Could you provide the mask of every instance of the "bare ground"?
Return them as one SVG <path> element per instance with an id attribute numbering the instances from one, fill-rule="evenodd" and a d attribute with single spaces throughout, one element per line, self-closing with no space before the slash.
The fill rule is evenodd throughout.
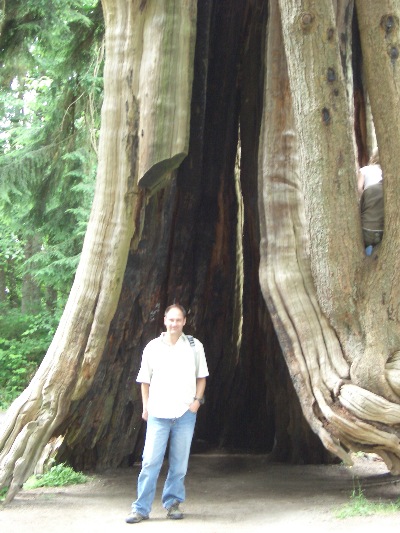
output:
<path id="1" fill-rule="evenodd" d="M 128 469 L 120 469 L 94 475 L 89 483 L 82 485 L 21 491 L 11 503 L 0 511 L 0 533 L 30 532 L 81 533 L 125 532 L 137 528 L 150 533 L 173 531 L 199 533 L 286 531 L 290 529 L 341 533 L 374 532 L 400 524 L 400 513 L 342 519 L 336 518 L 335 511 L 349 502 L 353 489 L 361 486 L 364 495 L 370 500 L 394 501 L 400 497 L 400 477 L 391 476 L 382 461 L 372 456 L 356 457 L 354 466 L 350 468 L 342 465 L 291 465 L 271 463 L 263 455 L 231 455 L 206 454 L 191 456 L 186 484 L 187 499 L 183 506 L 185 518 L 179 521 L 168 520 L 160 502 L 161 485 L 165 477 L 165 467 L 161 473 L 159 485 L 150 520 L 137 524 L 126 524 L 125 519 L 135 495 L 136 480 L 140 464 Z"/>

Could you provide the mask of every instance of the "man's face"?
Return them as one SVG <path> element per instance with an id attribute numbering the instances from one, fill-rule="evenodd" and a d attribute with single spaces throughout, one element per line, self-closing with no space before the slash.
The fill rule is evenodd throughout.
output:
<path id="1" fill-rule="evenodd" d="M 178 308 L 171 308 L 165 316 L 164 319 L 164 324 L 166 328 L 168 333 L 176 335 L 180 335 L 186 322 L 186 320 L 183 315 L 182 311 Z"/>

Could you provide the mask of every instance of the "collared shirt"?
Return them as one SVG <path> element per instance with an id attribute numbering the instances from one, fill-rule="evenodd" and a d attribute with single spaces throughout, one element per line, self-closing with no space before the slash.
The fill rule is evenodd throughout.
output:
<path id="1" fill-rule="evenodd" d="M 137 382 L 150 384 L 149 392 L 148 411 L 150 415 L 160 418 L 178 418 L 186 412 L 196 393 L 196 378 L 208 377 L 209 373 L 202 343 L 195 338 L 195 351 L 186 336 L 182 334 L 174 345 L 170 345 L 165 342 L 165 332 L 159 337 L 149 342 L 144 349 L 140 368 L 137 378 Z M 198 363 L 196 369 L 196 351 Z"/>

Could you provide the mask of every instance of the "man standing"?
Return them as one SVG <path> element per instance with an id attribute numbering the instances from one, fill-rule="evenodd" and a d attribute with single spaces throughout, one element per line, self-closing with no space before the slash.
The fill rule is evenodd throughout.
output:
<path id="1" fill-rule="evenodd" d="M 162 504 L 167 510 L 167 517 L 173 519 L 183 519 L 183 513 L 179 506 L 185 499 L 185 489 L 184 482 L 188 464 L 190 449 L 194 431 L 197 411 L 204 402 L 204 393 L 208 371 L 203 345 L 199 340 L 184 335 L 183 328 L 186 322 L 186 313 L 184 308 L 178 304 L 173 304 L 166 309 L 164 317 L 165 332 L 147 344 L 143 352 L 142 361 L 137 380 L 141 385 L 143 408 L 142 418 L 147 422 L 147 427 L 141 471 L 138 478 L 137 489 L 137 499 L 132 504 L 132 511 L 126 519 L 126 523 L 137 523 L 148 518 L 155 495 L 157 482 L 169 439 L 169 467 L 162 494 Z"/>

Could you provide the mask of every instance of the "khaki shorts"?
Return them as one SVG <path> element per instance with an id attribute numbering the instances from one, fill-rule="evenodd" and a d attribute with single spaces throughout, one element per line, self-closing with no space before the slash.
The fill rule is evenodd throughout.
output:
<path id="1" fill-rule="evenodd" d="M 382 240 L 383 234 L 383 230 L 370 230 L 363 228 L 363 233 L 364 243 L 366 247 L 370 245 L 374 246 L 378 244 Z"/>

